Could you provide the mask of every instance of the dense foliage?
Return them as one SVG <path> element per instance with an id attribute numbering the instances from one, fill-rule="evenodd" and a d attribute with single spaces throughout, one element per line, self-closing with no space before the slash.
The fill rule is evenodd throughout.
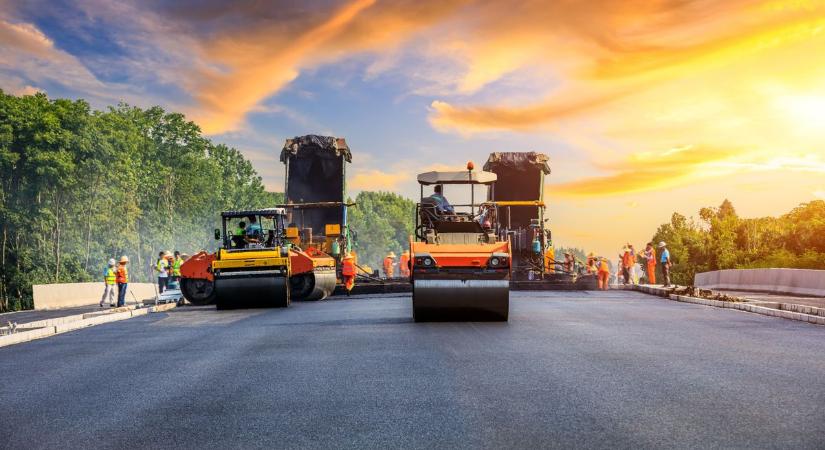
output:
<path id="1" fill-rule="evenodd" d="M 357 241 L 354 246 L 358 256 L 359 264 L 367 264 L 374 268 L 381 267 L 381 262 L 388 252 L 392 251 L 398 256 L 404 250 L 409 248 L 409 237 L 413 234 L 415 207 L 415 202 L 393 193 L 385 192 L 369 192 L 365 191 L 358 194 L 355 200 L 356 206 L 348 209 L 350 227 L 357 232 Z"/>
<path id="2" fill-rule="evenodd" d="M 669 223 L 661 225 L 652 239 L 653 242 L 666 241 L 668 245 L 674 265 L 672 269 L 673 281 L 680 284 L 692 284 L 695 273 L 715 270 L 735 268 L 794 268 L 825 269 L 825 201 L 818 200 L 803 204 L 783 216 L 748 219 L 740 218 L 731 203 L 726 200 L 717 208 L 702 208 L 699 212 L 699 222 L 674 213 Z"/>
<path id="3" fill-rule="evenodd" d="M 198 127 L 180 114 L 166 112 L 159 107 L 143 109 L 122 105 L 104 112 L 91 110 L 86 101 L 50 100 L 43 94 L 15 98 L 0 91 L 0 311 L 31 307 L 32 284 L 98 280 L 107 259 L 127 255 L 132 260 L 131 279 L 144 282 L 150 278 L 149 264 L 160 250 L 175 249 L 190 253 L 214 246 L 211 235 L 217 220 L 217 211 L 235 208 L 258 207 L 280 202 L 280 195 L 265 192 L 261 180 L 249 162 L 236 149 L 214 144 L 202 136 Z"/>

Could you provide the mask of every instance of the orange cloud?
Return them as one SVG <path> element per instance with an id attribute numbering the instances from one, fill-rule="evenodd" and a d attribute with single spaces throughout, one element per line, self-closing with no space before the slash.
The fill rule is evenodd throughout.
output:
<path id="1" fill-rule="evenodd" d="M 613 173 L 609 175 L 585 178 L 565 183 L 551 185 L 546 188 L 546 193 L 551 196 L 589 198 L 645 192 L 700 182 L 708 178 L 751 172 L 780 170 L 807 173 L 825 173 L 825 162 L 817 155 L 776 155 L 749 150 L 686 146 L 659 153 L 647 152 L 634 154 L 622 161 L 602 165 L 603 169 Z"/>

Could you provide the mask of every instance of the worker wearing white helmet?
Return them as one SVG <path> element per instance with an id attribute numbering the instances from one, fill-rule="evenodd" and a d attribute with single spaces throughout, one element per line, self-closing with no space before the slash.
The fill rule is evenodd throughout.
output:
<path id="1" fill-rule="evenodd" d="M 104 307 L 108 297 L 108 303 L 110 307 L 115 305 L 116 274 L 115 264 L 116 264 L 114 259 L 109 259 L 107 267 L 103 270 L 104 285 L 105 287 L 104 292 L 99 304 L 100 307 Z"/>

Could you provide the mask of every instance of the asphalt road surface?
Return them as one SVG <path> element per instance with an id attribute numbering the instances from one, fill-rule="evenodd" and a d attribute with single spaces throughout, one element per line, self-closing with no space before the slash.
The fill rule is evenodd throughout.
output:
<path id="1" fill-rule="evenodd" d="M 139 317 L 0 349 L 0 448 L 152 447 L 201 448 L 253 447 L 280 448 L 511 448 L 561 447 L 658 448 L 663 447 L 742 448 L 765 447 L 825 448 L 825 327 L 731 310 L 673 302 L 633 292 L 604 293 L 550 292 L 512 292 L 510 323 L 411 323 L 410 296 L 335 300 L 295 304 L 287 310 L 218 311 L 193 307 Z"/>

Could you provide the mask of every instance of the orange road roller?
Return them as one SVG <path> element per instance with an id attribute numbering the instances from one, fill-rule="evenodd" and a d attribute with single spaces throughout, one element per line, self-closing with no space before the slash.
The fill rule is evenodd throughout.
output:
<path id="1" fill-rule="evenodd" d="M 511 275 L 511 249 L 509 241 L 499 235 L 496 225 L 497 205 L 493 202 L 475 203 L 475 186 L 480 185 L 492 190 L 497 177 L 494 173 L 475 170 L 471 161 L 465 171 L 436 171 L 419 174 L 417 178 L 421 189 L 421 199 L 416 208 L 415 236 L 410 238 L 410 265 L 413 288 L 413 314 L 415 322 L 434 321 L 507 321 L 509 310 L 509 283 Z M 469 203 L 451 205 L 445 197 L 444 186 L 469 185 Z M 433 186 L 433 194 L 425 197 L 424 188 Z"/>

